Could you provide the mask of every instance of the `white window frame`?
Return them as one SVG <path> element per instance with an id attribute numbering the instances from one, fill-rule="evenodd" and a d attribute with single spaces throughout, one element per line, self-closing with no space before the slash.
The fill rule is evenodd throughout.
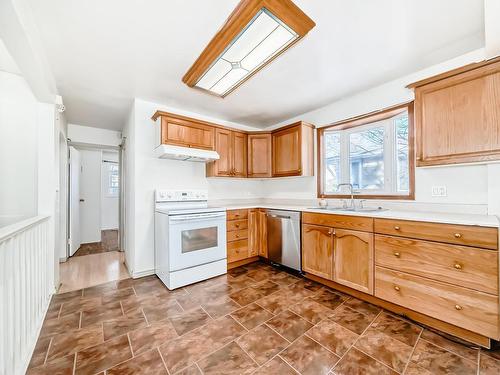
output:
<path id="1" fill-rule="evenodd" d="M 324 141 L 326 135 L 336 133 L 340 135 L 340 183 L 351 183 L 350 168 L 350 135 L 375 128 L 384 127 L 384 189 L 355 189 L 354 192 L 366 198 L 373 196 L 382 196 L 401 197 L 401 199 L 413 199 L 413 167 L 410 161 L 413 156 L 413 148 L 411 144 L 412 120 L 410 117 L 413 112 L 408 108 L 393 116 L 380 120 L 376 120 L 362 125 L 358 125 L 339 129 L 335 126 L 323 130 L 323 134 L 319 139 L 322 143 L 320 146 L 322 150 L 320 154 L 320 176 L 319 183 L 323 186 L 319 186 L 318 193 L 318 197 L 336 197 L 344 196 L 349 194 L 349 186 L 342 186 L 340 190 L 330 191 L 326 191 L 326 163 L 325 161 L 326 153 Z M 409 182 L 409 190 L 403 191 L 398 191 L 398 164 L 397 157 L 396 120 L 403 116 L 408 116 L 408 122 L 409 132 L 408 136 Z"/>
<path id="2" fill-rule="evenodd" d="M 120 176 L 120 172 L 118 164 L 113 162 L 105 162 L 106 166 L 107 172 L 106 170 L 107 176 L 106 193 L 106 197 L 111 198 L 118 198 L 119 196 L 120 183 L 119 182 Z M 116 193 L 111 193 L 110 190 L 115 188 L 111 186 L 113 173 L 112 171 L 112 167 L 116 167 L 117 169 L 118 181 L 118 185 Z"/>

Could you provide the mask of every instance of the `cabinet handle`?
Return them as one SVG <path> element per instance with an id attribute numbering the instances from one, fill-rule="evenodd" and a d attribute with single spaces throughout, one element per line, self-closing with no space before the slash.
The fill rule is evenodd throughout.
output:
<path id="1" fill-rule="evenodd" d="M 329 235 L 335 234 L 334 233 L 333 229 L 329 229 L 328 234 Z"/>
<path id="2" fill-rule="evenodd" d="M 461 306 L 457 304 L 456 306 L 455 304 L 455 309 L 458 310 L 458 311 L 463 309 L 462 306 Z"/>
<path id="3" fill-rule="evenodd" d="M 240 227 L 240 224 L 235 224 L 235 227 L 238 228 Z"/>
<path id="4" fill-rule="evenodd" d="M 399 292 L 400 291 L 400 287 L 396 285 L 395 287 L 394 285 L 394 289 Z"/>
<path id="5" fill-rule="evenodd" d="M 398 231 L 400 230 L 400 227 L 398 226 L 394 226 L 394 229 Z"/>
<path id="6" fill-rule="evenodd" d="M 462 269 L 462 265 L 458 263 L 456 263 L 455 262 L 454 267 L 456 270 L 460 270 Z"/>
<path id="7" fill-rule="evenodd" d="M 455 233 L 454 235 L 455 239 L 456 237 L 457 239 L 462 237 L 462 234 L 460 233 Z"/>
<path id="8" fill-rule="evenodd" d="M 398 252 L 394 252 L 394 256 L 398 258 L 400 258 L 401 254 Z"/>

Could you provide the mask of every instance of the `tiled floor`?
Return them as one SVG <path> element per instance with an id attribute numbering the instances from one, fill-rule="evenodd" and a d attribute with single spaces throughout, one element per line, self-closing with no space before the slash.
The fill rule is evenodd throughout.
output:
<path id="1" fill-rule="evenodd" d="M 75 252 L 74 257 L 78 256 L 82 256 L 102 253 L 112 251 L 119 251 L 118 241 L 119 234 L 118 230 L 102 230 L 101 233 L 101 242 L 91 243 L 82 244 L 79 249 Z"/>
<path id="2" fill-rule="evenodd" d="M 479 350 L 453 342 L 373 306 L 303 279 L 299 279 L 263 264 L 254 264 L 232 270 L 229 274 L 171 292 L 166 289 L 156 277 L 123 280 L 54 296 L 30 365 L 29 374 L 184 374 L 397 374 L 500 374 L 500 351 Z"/>

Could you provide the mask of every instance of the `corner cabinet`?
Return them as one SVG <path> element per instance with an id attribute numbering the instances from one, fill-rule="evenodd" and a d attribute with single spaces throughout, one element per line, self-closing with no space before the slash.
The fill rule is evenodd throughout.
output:
<path id="1" fill-rule="evenodd" d="M 264 178 L 272 176 L 272 142 L 271 133 L 264 133 L 260 134 L 248 134 L 248 178 Z"/>
<path id="2" fill-rule="evenodd" d="M 280 129 L 272 133 L 272 177 L 299 176 L 314 176 L 314 139 L 314 126 L 304 122 L 299 122 Z"/>
<path id="3" fill-rule="evenodd" d="M 220 159 L 209 163 L 206 165 L 207 177 L 247 177 L 247 136 L 245 133 L 233 131 L 227 129 L 217 128 L 215 131 L 215 150 L 219 153 Z"/>
<path id="4" fill-rule="evenodd" d="M 408 85 L 415 89 L 415 113 L 417 156 L 416 155 L 417 166 L 427 166 L 500 160 L 500 57 L 490 60 L 473 64 L 433 77 Z"/>

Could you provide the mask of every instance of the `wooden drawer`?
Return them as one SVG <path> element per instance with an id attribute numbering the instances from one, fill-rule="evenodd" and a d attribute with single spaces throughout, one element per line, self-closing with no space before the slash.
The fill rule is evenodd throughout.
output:
<path id="1" fill-rule="evenodd" d="M 242 219 L 244 220 L 237 220 L 227 221 L 226 226 L 226 232 L 235 231 L 246 229 L 248 228 L 248 220 L 246 219 Z"/>
<path id="2" fill-rule="evenodd" d="M 243 229 L 241 230 L 231 231 L 227 232 L 227 242 L 229 242 L 237 240 L 247 239 L 248 237 L 248 229 Z"/>
<path id="3" fill-rule="evenodd" d="M 249 240 L 245 239 L 244 240 L 240 240 L 227 243 L 227 263 L 229 263 L 245 259 L 248 257 L 248 241 Z"/>
<path id="4" fill-rule="evenodd" d="M 323 214 L 304 212 L 302 215 L 302 222 L 308 224 L 319 225 L 338 228 L 372 232 L 373 230 L 373 218 L 354 216 L 331 214 Z"/>
<path id="5" fill-rule="evenodd" d="M 238 210 L 228 210 L 227 213 L 227 221 L 232 220 L 247 219 L 248 217 L 248 209 L 242 209 Z"/>
<path id="6" fill-rule="evenodd" d="M 498 339 L 498 297 L 493 295 L 480 292 L 404 273 L 391 270 L 377 266 L 375 272 L 375 296 L 410 309 L 488 337 Z"/>
<path id="7" fill-rule="evenodd" d="M 491 249 L 498 249 L 498 232 L 497 228 L 434 223 L 386 219 L 374 219 L 375 233 L 377 233 L 428 240 Z"/>
<path id="8" fill-rule="evenodd" d="M 482 291 L 487 293 L 498 294 L 498 252 L 477 248 L 396 237 L 375 235 L 375 261 L 378 265 L 448 283 Z"/>

